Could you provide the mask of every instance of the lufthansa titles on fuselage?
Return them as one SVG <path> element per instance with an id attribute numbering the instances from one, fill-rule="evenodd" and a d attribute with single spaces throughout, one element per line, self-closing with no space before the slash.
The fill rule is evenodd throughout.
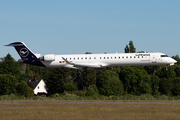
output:
<path id="1" fill-rule="evenodd" d="M 135 54 L 135 56 L 150 56 L 150 54 Z"/>

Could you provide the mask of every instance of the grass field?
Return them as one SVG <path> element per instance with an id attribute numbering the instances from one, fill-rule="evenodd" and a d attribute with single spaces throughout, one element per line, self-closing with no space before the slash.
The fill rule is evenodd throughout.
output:
<path id="1" fill-rule="evenodd" d="M 110 120 L 115 119 L 115 120 L 119 119 L 124 120 L 179 120 L 180 118 L 180 101 L 59 101 L 55 100 L 41 101 L 42 100 L 36 101 L 27 101 L 29 100 L 21 101 L 23 100 L 18 101 L 14 101 L 10 100 L 12 101 L 0 101 L 0 120 L 6 120 L 4 119 L 13 120 L 44 120 L 49 119 L 54 120 L 58 119 L 69 120 L 73 119 L 74 120 L 80 120 L 78 119 L 89 120 L 93 119 L 100 120 Z"/>

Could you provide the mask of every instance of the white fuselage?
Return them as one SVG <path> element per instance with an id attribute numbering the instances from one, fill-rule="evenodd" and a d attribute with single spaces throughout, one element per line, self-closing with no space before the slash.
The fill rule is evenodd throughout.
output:
<path id="1" fill-rule="evenodd" d="M 64 67 L 76 69 L 89 68 L 99 68 L 113 66 L 125 66 L 152 65 L 174 65 L 177 61 L 173 59 L 162 53 L 126 53 L 106 54 L 82 54 L 62 55 L 58 55 L 50 54 L 42 56 L 39 54 L 35 54 L 22 42 L 15 42 L 5 46 L 11 46 L 15 47 L 16 51 L 17 51 L 21 58 L 19 61 L 25 63 L 39 66 L 48 67 Z"/>
<path id="2" fill-rule="evenodd" d="M 64 67 L 78 69 L 83 67 L 96 68 L 106 67 L 113 66 L 129 66 L 148 65 L 173 65 L 176 61 L 162 53 L 117 53 L 115 54 L 82 54 L 64 55 L 55 55 L 55 59 L 52 61 L 40 61 L 47 67 Z M 67 60 L 64 60 L 65 59 Z"/>

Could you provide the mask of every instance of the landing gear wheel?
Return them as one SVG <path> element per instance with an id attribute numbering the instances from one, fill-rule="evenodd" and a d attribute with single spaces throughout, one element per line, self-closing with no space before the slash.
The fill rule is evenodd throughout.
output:
<path id="1" fill-rule="evenodd" d="M 166 72 L 168 69 L 168 65 L 166 65 Z"/>

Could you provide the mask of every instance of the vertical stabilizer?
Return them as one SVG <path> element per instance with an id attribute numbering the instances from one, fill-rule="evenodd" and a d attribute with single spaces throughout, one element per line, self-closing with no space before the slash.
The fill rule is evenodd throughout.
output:
<path id="1" fill-rule="evenodd" d="M 24 63 L 35 65 L 42 66 L 44 66 L 38 59 L 34 53 L 22 42 L 13 42 L 15 43 L 11 43 L 8 45 L 5 46 L 13 46 L 16 50 L 21 58 L 21 60 L 18 60 Z"/>

